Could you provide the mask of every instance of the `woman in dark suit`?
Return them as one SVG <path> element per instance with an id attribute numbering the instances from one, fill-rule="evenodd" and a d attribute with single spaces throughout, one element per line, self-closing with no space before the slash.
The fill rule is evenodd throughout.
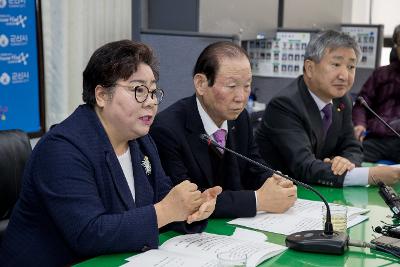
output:
<path id="1" fill-rule="evenodd" d="M 216 197 L 221 191 L 220 187 L 211 188 L 201 193 L 195 184 L 185 181 L 174 187 L 162 169 L 155 145 L 148 132 L 164 92 L 155 86 L 158 76 L 151 49 L 143 44 L 126 40 L 106 44 L 94 52 L 83 74 L 83 100 L 86 104 L 80 106 L 65 120 L 50 130 L 36 146 L 26 167 L 20 198 L 14 209 L 0 252 L 0 266 L 27 266 L 33 264 L 37 266 L 64 266 L 88 257 L 109 253 L 145 250 L 158 247 L 158 230 L 165 226 L 187 233 L 201 232 L 205 226 L 204 220 L 214 211 Z"/>

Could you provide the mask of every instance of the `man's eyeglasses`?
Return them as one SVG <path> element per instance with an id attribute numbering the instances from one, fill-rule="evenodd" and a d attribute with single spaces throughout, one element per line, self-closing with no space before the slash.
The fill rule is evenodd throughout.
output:
<path id="1" fill-rule="evenodd" d="M 143 85 L 131 86 L 118 84 L 114 84 L 116 85 L 127 89 L 130 93 L 134 94 L 135 98 L 138 103 L 142 103 L 146 101 L 150 93 L 150 95 L 151 99 L 155 99 L 156 105 L 160 104 L 162 100 L 164 95 L 164 91 L 162 89 L 158 88 L 155 89 L 151 91 L 150 90 L 147 86 Z"/>

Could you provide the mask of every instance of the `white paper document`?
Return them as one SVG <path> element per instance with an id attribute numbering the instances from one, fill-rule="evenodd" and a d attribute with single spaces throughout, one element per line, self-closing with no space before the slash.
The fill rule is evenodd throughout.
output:
<path id="1" fill-rule="evenodd" d="M 247 258 L 247 266 L 256 266 L 265 260 L 285 251 L 287 247 L 267 242 L 254 242 L 246 240 L 242 240 L 229 236 L 219 235 L 207 233 L 198 234 L 182 235 L 170 239 L 161 245 L 159 249 L 149 251 L 131 257 L 127 259 L 129 262 L 123 265 L 124 267 L 131 266 L 143 266 L 172 267 L 178 266 L 205 267 L 218 266 L 217 254 L 221 252 L 227 252 L 241 254 L 246 254 Z"/>
<path id="2" fill-rule="evenodd" d="M 296 232 L 310 230 L 323 230 L 322 217 L 322 208 L 325 204 L 321 201 L 313 201 L 301 199 L 298 199 L 293 207 L 284 213 L 280 214 L 262 212 L 251 218 L 240 218 L 227 222 L 230 224 L 238 225 L 260 230 L 281 234 L 288 235 Z M 366 215 L 362 215 L 370 210 L 347 206 L 347 227 L 349 228 L 369 218 Z"/>
<path id="3" fill-rule="evenodd" d="M 256 242 L 263 243 L 268 239 L 265 233 L 247 229 L 243 228 L 236 227 L 234 233 L 230 236 L 232 237 L 239 240 Z"/>

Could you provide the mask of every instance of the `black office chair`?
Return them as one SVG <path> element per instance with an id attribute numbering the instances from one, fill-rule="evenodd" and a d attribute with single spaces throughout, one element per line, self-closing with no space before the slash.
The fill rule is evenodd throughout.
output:
<path id="1" fill-rule="evenodd" d="M 0 243 L 7 227 L 11 212 L 17 200 L 21 186 L 21 180 L 26 162 L 30 156 L 32 150 L 28 135 L 20 130 L 2 130 L 0 133 Z"/>

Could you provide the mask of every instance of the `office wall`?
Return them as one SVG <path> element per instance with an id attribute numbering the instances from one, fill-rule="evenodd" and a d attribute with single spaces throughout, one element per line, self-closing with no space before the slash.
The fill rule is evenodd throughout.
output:
<path id="1" fill-rule="evenodd" d="M 347 0 L 343 0 L 298 0 L 285 0 L 284 15 L 284 21 L 283 26 L 289 28 L 327 28 L 336 26 L 342 23 L 343 15 L 343 2 Z"/>
<path id="2" fill-rule="evenodd" d="M 239 34 L 239 30 L 243 28 L 242 39 L 252 39 L 256 37 L 257 33 L 262 32 L 270 33 L 275 31 L 277 26 L 277 20 L 278 0 L 249 0 L 245 1 L 241 0 L 200 0 L 199 25 L 199 31 L 206 33 L 233 34 Z"/>
<path id="3" fill-rule="evenodd" d="M 278 0 L 250 0 L 246 1 L 240 0 L 202 0 L 197 2 L 199 15 L 199 32 L 207 33 L 230 34 L 239 34 L 240 30 L 243 30 L 241 39 L 252 39 L 256 37 L 257 33 L 263 32 L 270 36 L 276 31 L 278 16 Z M 287 28 L 328 28 L 337 26 L 342 23 L 367 23 L 369 18 L 369 0 L 284 0 L 284 21 L 283 26 Z M 165 12 L 168 8 L 169 2 L 167 6 L 161 9 L 160 16 L 170 17 L 169 12 Z M 161 6 L 160 1 L 153 0 L 152 3 L 157 3 Z M 146 5 L 149 0 L 143 0 L 142 4 Z M 168 30 L 176 30 L 174 27 Z M 144 25 L 151 27 L 144 22 Z"/>
<path id="4" fill-rule="evenodd" d="M 400 10 L 400 1 L 398 0 L 373 1 L 369 0 L 348 0 L 343 2 L 343 23 L 368 24 L 384 24 L 384 37 L 391 37 L 395 26 L 399 24 L 400 20 L 398 14 L 398 10 Z"/>
<path id="5" fill-rule="evenodd" d="M 351 11 L 351 15 L 350 19 L 342 21 L 345 23 L 352 23 L 359 24 L 370 23 L 370 6 L 371 1 L 369 0 L 352 0 L 348 1 L 344 1 L 344 7 L 347 6 Z"/>
<path id="6" fill-rule="evenodd" d="M 171 30 L 180 31 L 198 31 L 198 10 L 199 0 L 170 0 L 166 1 L 162 0 L 147 0 L 148 18 L 148 28 L 153 29 Z"/>
<path id="7" fill-rule="evenodd" d="M 91 55 L 95 49 L 107 42 L 131 38 L 131 0 L 120 0 L 116 1 L 102 0 L 61 0 L 57 1 L 49 0 L 42 0 L 42 11 L 45 69 L 46 124 L 47 128 L 52 125 L 61 121 L 71 114 L 78 105 L 82 103 L 82 73 Z"/>
<path id="8" fill-rule="evenodd" d="M 385 24 L 384 31 L 384 36 L 391 37 L 393 33 L 395 27 L 400 24 L 400 18 L 399 14 L 400 6 L 400 0 L 385 0 L 383 5 L 383 1 L 372 1 L 372 12 L 371 16 L 372 20 L 371 23 L 376 24 Z"/>

